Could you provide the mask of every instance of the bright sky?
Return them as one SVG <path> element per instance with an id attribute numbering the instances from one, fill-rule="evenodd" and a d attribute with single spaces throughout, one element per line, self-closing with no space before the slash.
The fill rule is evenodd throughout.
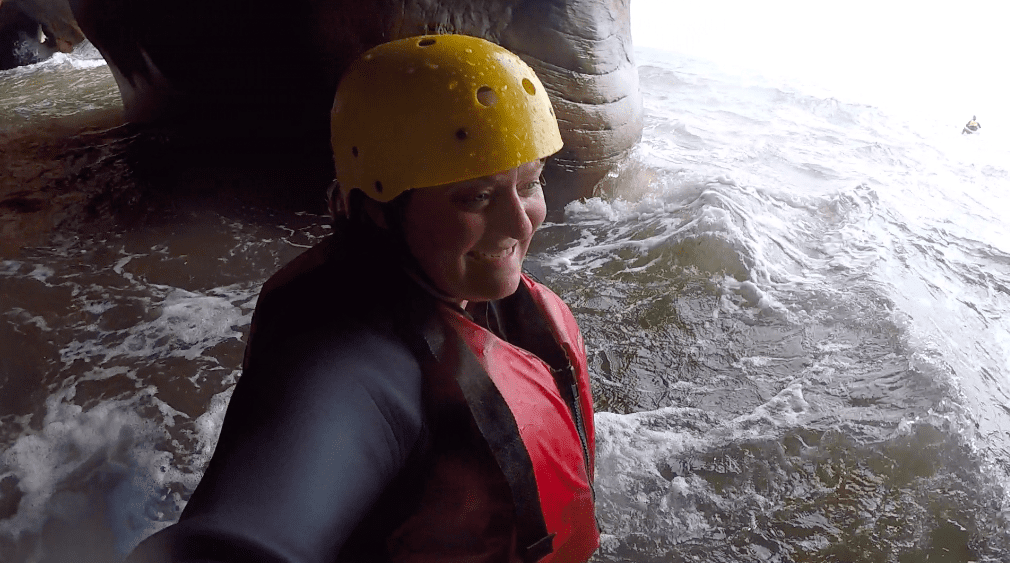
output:
<path id="1" fill-rule="evenodd" d="M 899 105 L 910 111 L 963 122 L 976 113 L 980 123 L 999 121 L 1010 125 L 1010 41 L 1010 2 L 999 0 L 853 0 L 832 3 L 803 0 L 630 0 L 634 44 L 683 53 L 725 65 L 744 66 L 770 76 L 782 75 L 813 83 L 865 102 L 889 106 Z"/>

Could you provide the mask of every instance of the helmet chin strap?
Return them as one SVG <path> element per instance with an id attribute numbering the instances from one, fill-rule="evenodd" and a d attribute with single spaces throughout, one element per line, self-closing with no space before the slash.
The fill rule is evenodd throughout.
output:
<path id="1" fill-rule="evenodd" d="M 349 218 L 349 208 L 347 198 L 341 189 L 338 181 L 334 179 L 327 188 L 325 195 L 328 213 L 331 219 L 335 221 L 339 218 Z"/>
<path id="2" fill-rule="evenodd" d="M 428 277 L 420 268 L 412 256 L 409 255 L 404 257 L 402 264 L 403 269 L 412 280 L 428 293 L 437 299 L 447 303 L 464 311 L 467 304 L 466 300 L 455 298 L 438 289 Z"/>

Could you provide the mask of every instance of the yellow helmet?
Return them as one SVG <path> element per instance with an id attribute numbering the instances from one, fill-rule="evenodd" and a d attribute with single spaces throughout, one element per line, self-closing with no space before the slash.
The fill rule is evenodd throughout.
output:
<path id="1" fill-rule="evenodd" d="M 372 199 L 387 202 L 409 189 L 441 185 L 497 173 L 556 153 L 563 145 L 554 111 L 542 83 L 531 68 L 516 55 L 484 39 L 461 35 L 427 35 L 392 41 L 367 51 L 349 67 L 338 86 L 331 114 L 331 136 L 337 179 L 344 197 L 357 187 Z"/>

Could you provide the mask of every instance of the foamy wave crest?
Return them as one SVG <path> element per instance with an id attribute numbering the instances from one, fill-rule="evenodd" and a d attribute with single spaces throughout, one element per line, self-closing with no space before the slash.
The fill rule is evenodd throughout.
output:
<path id="1" fill-rule="evenodd" d="M 48 398 L 46 415 L 40 431 L 22 436 L 2 455 L 4 478 L 15 485 L 9 492 L 20 499 L 12 516 L 0 521 L 0 543 L 16 544 L 24 560 L 57 560 L 63 555 L 92 555 L 95 562 L 119 560 L 143 537 L 177 517 L 180 507 L 180 485 L 190 489 L 195 486 L 194 476 L 181 472 L 173 466 L 170 454 L 157 446 L 167 435 L 157 422 L 140 418 L 131 402 L 108 401 L 86 410 L 65 400 L 67 394 Z M 93 546 L 94 551 L 82 550 L 82 546 Z"/>
<path id="2" fill-rule="evenodd" d="M 594 198 L 569 204 L 566 209 L 566 225 L 546 225 L 541 235 L 547 244 L 560 243 L 544 258 L 542 264 L 560 269 L 597 271 L 602 274 L 660 274 L 673 268 L 689 268 L 712 274 L 724 272 L 738 279 L 750 279 L 753 262 L 752 253 L 738 225 L 739 215 L 731 202 L 722 196 L 720 186 L 734 186 L 731 179 L 720 178 L 702 185 L 681 186 L 679 190 L 665 189 L 646 194 L 635 202 L 619 199 L 610 201 Z M 552 230 L 568 231 L 568 240 L 554 240 L 557 235 Z M 570 238 L 576 228 L 579 233 L 576 241 Z"/>
<path id="3" fill-rule="evenodd" d="M 139 358 L 154 358 L 179 357 L 191 360 L 204 356 L 204 352 L 224 340 L 232 339 L 241 340 L 243 336 L 241 330 L 250 323 L 251 312 L 233 304 L 237 297 L 227 292 L 230 288 L 217 288 L 223 295 L 204 295 L 173 287 L 160 304 L 160 315 L 153 320 L 140 323 L 126 331 L 122 331 L 124 338 L 118 340 L 112 345 L 103 345 L 92 338 L 87 338 L 69 343 L 61 352 L 61 359 L 67 366 L 79 359 L 87 359 L 101 356 L 100 365 L 118 357 Z M 242 289 L 247 293 L 252 290 L 242 287 L 238 300 L 244 298 Z"/>
<path id="4" fill-rule="evenodd" d="M 79 44 L 69 53 L 65 53 L 57 52 L 46 62 L 52 65 L 66 65 L 78 69 L 87 69 L 107 66 L 107 63 L 96 47 L 89 41 L 86 40 Z"/>
<path id="5" fill-rule="evenodd" d="M 720 450 L 746 440 L 776 443 L 783 430 L 800 426 L 810 406 L 804 401 L 801 383 L 793 383 L 749 413 L 730 420 L 703 409 L 673 407 L 625 415 L 598 413 L 595 418 L 597 433 L 597 503 L 605 534 L 600 552 L 607 560 L 630 556 L 648 559 L 683 553 L 679 546 L 686 542 L 722 534 L 719 512 L 733 510 L 733 503 L 750 508 L 771 505 L 755 493 L 744 499 L 730 499 L 719 489 L 717 481 L 687 460 L 719 455 Z M 729 474 L 745 472 L 744 459 L 726 454 L 722 460 L 712 464 Z"/>

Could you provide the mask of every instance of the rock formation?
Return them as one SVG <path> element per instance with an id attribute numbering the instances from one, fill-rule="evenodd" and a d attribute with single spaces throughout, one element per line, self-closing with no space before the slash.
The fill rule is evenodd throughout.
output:
<path id="1" fill-rule="evenodd" d="M 632 147 L 642 132 L 642 107 L 630 33 L 630 0 L 296 0 L 280 3 L 251 0 L 208 0 L 196 4 L 149 0 L 68 0 L 80 27 L 108 62 L 120 88 L 128 121 L 169 123 L 207 144 L 242 152 L 242 146 L 280 158 L 286 154 L 323 156 L 328 136 L 328 114 L 339 75 L 362 51 L 387 40 L 426 33 L 456 32 L 485 37 L 519 54 L 539 73 L 554 102 L 565 145 L 547 170 L 549 207 L 556 209 L 567 201 L 592 194 L 593 187 Z M 1 0 L 40 3 L 66 0 Z"/>
<path id="2" fill-rule="evenodd" d="M 76 22 L 67 0 L 0 0 L 0 71 L 27 64 L 38 62 L 47 58 L 57 51 L 68 52 L 85 38 Z"/>

